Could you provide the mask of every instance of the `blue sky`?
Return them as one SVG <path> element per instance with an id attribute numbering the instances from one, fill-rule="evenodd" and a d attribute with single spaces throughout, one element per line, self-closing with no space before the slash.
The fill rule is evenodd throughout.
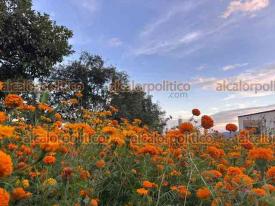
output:
<path id="1" fill-rule="evenodd" d="M 216 121 L 216 128 L 222 130 L 226 122 L 235 122 L 238 115 L 275 108 L 274 91 L 246 92 L 239 91 L 229 92 L 216 91 L 217 84 L 224 80 L 228 82 L 237 82 L 241 80 L 248 83 L 268 84 L 275 79 L 275 4 L 273 0 L 158 0 L 144 1 L 144 0 L 34 0 L 34 9 L 48 13 L 59 24 L 64 25 L 73 30 L 74 36 L 70 41 L 76 51 L 74 55 L 70 56 L 69 60 L 77 58 L 82 51 L 88 51 L 94 54 L 99 54 L 105 59 L 107 64 L 116 66 L 119 70 L 126 71 L 134 83 L 159 83 L 166 81 L 191 84 L 191 91 L 179 99 L 180 92 L 151 92 L 154 98 L 167 113 L 176 119 L 179 117 L 186 118 L 190 117 L 192 108 L 200 108 L 204 114 L 212 114 Z"/>

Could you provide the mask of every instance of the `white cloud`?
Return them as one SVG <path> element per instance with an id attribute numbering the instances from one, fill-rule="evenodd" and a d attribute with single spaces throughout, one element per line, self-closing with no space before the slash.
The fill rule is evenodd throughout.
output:
<path id="1" fill-rule="evenodd" d="M 171 7 L 165 12 L 160 16 L 153 21 L 147 24 L 144 28 L 140 33 L 140 37 L 143 38 L 147 36 L 149 36 L 157 31 L 158 29 L 171 20 L 171 19 L 179 14 L 186 13 L 192 10 L 197 7 L 200 3 L 199 1 L 197 2 L 195 2 L 191 0 L 192 1 L 184 1 L 183 3 L 177 4 L 176 5 L 176 6 Z"/>
<path id="2" fill-rule="evenodd" d="M 143 55 L 162 54 L 167 53 L 172 51 L 182 46 L 187 45 L 198 40 L 201 36 L 202 35 L 200 31 L 193 31 L 195 32 L 186 33 L 182 36 L 175 37 L 171 37 L 171 39 L 167 39 L 162 41 L 156 40 L 152 40 L 146 43 L 146 44 L 139 48 L 134 51 L 135 55 Z"/>
<path id="3" fill-rule="evenodd" d="M 118 38 L 116 37 L 112 37 L 114 38 L 109 39 L 108 44 L 110 47 L 117 47 L 122 45 L 122 41 Z"/>
<path id="4" fill-rule="evenodd" d="M 185 50 L 186 55 L 194 50 L 195 46 L 190 44 L 200 39 L 203 35 L 200 29 L 193 28 L 197 25 L 195 21 L 186 21 L 190 14 L 196 10 L 199 6 L 206 2 L 200 1 L 187 0 L 185 1 L 179 1 L 173 4 L 166 4 L 168 5 L 157 11 L 159 14 L 146 24 L 140 32 L 136 44 L 132 48 L 131 54 L 135 56 L 143 55 L 166 54 L 171 54 L 175 51 L 181 49 Z M 176 24 L 180 26 L 173 27 L 171 26 Z M 179 22 L 180 18 L 183 21 Z"/>
<path id="5" fill-rule="evenodd" d="M 234 13 L 239 12 L 252 13 L 263 9 L 269 6 L 270 1 L 268 0 L 248 0 L 244 1 L 238 0 L 232 0 L 225 12 L 223 14 L 223 18 L 227 18 L 231 16 Z"/>
<path id="6" fill-rule="evenodd" d="M 99 6 L 99 4 L 98 0 L 82 0 L 74 1 L 75 0 L 71 1 L 76 4 L 75 5 L 79 6 L 84 9 L 90 12 L 91 13 L 93 13 L 98 10 Z"/>
<path id="7" fill-rule="evenodd" d="M 248 65 L 248 63 L 245 63 L 241 64 L 237 64 L 227 65 L 222 68 L 223 71 L 227 71 L 232 70 L 243 67 Z"/>
<path id="8" fill-rule="evenodd" d="M 208 67 L 205 65 L 201 65 L 198 67 L 194 69 L 197 71 L 202 71 L 206 69 Z"/>

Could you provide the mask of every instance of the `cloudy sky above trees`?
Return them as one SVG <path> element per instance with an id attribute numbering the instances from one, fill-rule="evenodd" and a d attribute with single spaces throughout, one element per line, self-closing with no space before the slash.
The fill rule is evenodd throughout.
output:
<path id="1" fill-rule="evenodd" d="M 238 115 L 275 108 L 274 89 L 265 87 L 265 91 L 217 91 L 218 84 L 224 82 L 233 83 L 244 82 L 250 85 L 257 84 L 261 85 L 270 84 L 275 80 L 275 6 L 273 0 L 201 0 L 197 1 L 191 0 L 153 0 L 149 1 L 141 0 L 117 0 L 113 1 L 105 0 L 34 0 L 34 8 L 47 13 L 59 24 L 65 25 L 74 31 L 74 36 L 71 40 L 75 53 L 66 60 L 76 59 L 83 50 L 100 55 L 106 60 L 107 64 L 111 64 L 128 73 L 135 84 L 140 83 L 158 84 L 167 81 L 190 84 L 191 88 L 186 95 L 176 94 L 181 91 L 156 91 L 150 92 L 154 98 L 167 113 L 176 119 L 179 117 L 186 118 L 190 117 L 192 108 L 197 107 L 204 113 L 213 115 L 217 120 L 217 129 L 222 128 L 225 122 L 235 122 Z"/>

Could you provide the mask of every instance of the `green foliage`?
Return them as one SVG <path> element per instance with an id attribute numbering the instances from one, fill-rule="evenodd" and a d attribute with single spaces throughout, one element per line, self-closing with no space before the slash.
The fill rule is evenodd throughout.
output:
<path id="1" fill-rule="evenodd" d="M 152 97 L 148 95 L 143 91 L 139 88 L 136 88 L 132 90 L 128 89 L 124 91 L 121 91 L 112 95 L 111 105 L 115 106 L 119 110 L 117 114 L 115 116 L 116 119 L 122 118 L 126 118 L 132 121 L 133 120 L 137 118 L 138 119 L 142 120 L 143 123 L 147 125 L 151 128 L 153 128 L 159 131 L 162 131 L 164 124 L 163 120 L 162 118 L 165 113 L 160 109 L 158 105 L 152 102 Z"/>
<path id="2" fill-rule="evenodd" d="M 80 59 L 75 61 L 68 65 L 62 66 L 57 67 L 55 71 L 52 74 L 49 80 L 52 81 L 61 81 L 64 85 L 65 88 L 69 88 L 71 84 L 78 83 L 82 84 L 82 92 L 83 96 L 81 101 L 82 107 L 97 110 L 101 109 L 106 106 L 109 95 L 109 90 L 108 86 L 118 73 L 116 72 L 115 68 L 105 66 L 103 59 L 97 55 L 92 55 L 86 52 L 81 55 Z M 54 99 L 51 101 L 54 103 L 58 103 L 62 100 L 66 100 L 73 97 L 75 91 L 69 89 L 65 91 L 54 91 Z"/>
<path id="3" fill-rule="evenodd" d="M 63 56 L 66 56 L 72 53 L 71 47 L 68 43 L 68 39 L 72 36 L 72 32 L 65 27 L 56 25 L 56 23 L 50 19 L 49 15 L 36 12 L 32 9 L 32 0 L 1 0 L 0 3 L 0 74 L 1 80 L 16 79 L 28 79 L 41 78 L 49 74 L 52 68 L 57 62 L 61 62 L 63 60 Z"/>

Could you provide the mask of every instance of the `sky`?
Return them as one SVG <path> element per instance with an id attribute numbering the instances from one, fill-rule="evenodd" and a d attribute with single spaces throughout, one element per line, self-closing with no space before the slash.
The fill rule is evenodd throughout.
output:
<path id="1" fill-rule="evenodd" d="M 33 5 L 34 9 L 49 14 L 59 25 L 63 25 L 73 30 L 74 35 L 70 42 L 76 52 L 65 60 L 70 61 L 78 58 L 81 52 L 85 51 L 102 56 L 107 65 L 112 65 L 129 74 L 132 85 L 142 84 L 146 90 L 167 114 L 173 117 L 170 125 L 176 124 L 178 118 L 187 119 L 191 117 L 191 110 L 198 107 L 203 114 L 212 115 L 216 122 L 215 129 L 223 130 L 226 123 L 237 123 L 237 116 L 260 111 L 275 109 L 275 20 L 275 0 L 142 0 L 34 0 Z M 164 90 L 164 83 L 179 87 L 177 89 L 171 88 Z"/>

